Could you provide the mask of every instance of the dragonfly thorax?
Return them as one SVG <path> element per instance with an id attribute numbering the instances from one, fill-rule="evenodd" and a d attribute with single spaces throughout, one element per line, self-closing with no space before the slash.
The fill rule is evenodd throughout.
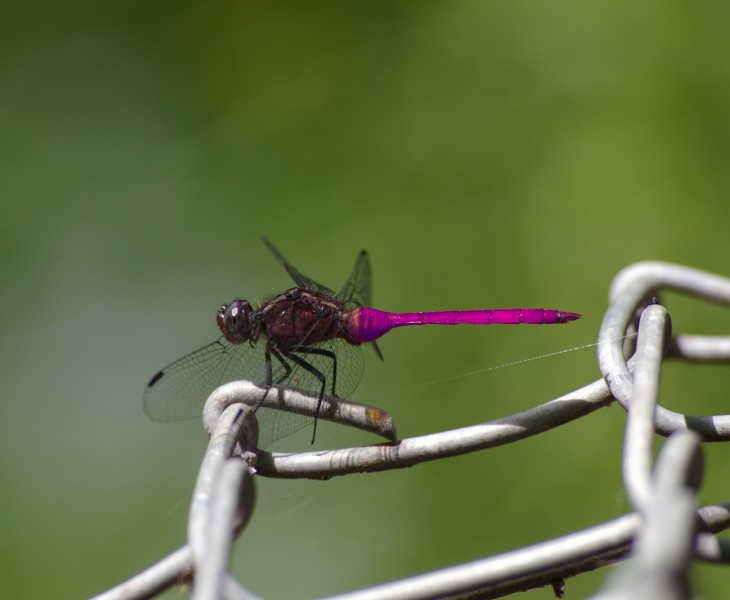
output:
<path id="1" fill-rule="evenodd" d="M 252 330 L 252 315 L 254 311 L 251 305 L 247 300 L 237 299 L 227 305 L 222 305 L 217 314 L 217 324 L 225 338 L 230 342 L 234 344 L 239 344 L 247 341 L 251 338 Z"/>

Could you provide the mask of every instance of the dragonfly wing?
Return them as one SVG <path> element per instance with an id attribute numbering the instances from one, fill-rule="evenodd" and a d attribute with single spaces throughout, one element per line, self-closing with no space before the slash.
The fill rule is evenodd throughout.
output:
<path id="1" fill-rule="evenodd" d="M 371 307 L 372 285 L 372 280 L 369 256 L 366 250 L 362 250 L 357 258 L 350 277 L 338 294 L 343 301 L 357 307 Z M 372 341 L 371 346 L 379 359 L 383 361 L 383 356 L 377 344 Z"/>
<path id="2" fill-rule="evenodd" d="M 199 418 L 206 400 L 214 389 L 230 381 L 245 379 L 258 384 L 264 391 L 265 371 L 265 344 L 230 344 L 223 337 L 216 341 L 185 356 L 164 368 L 154 376 L 146 387 L 143 398 L 143 410 L 149 418 L 156 421 L 168 421 Z M 260 432 L 257 446 L 264 448 L 282 438 L 292 434 L 313 422 L 312 418 L 294 413 L 260 407 L 256 413 Z M 314 385 L 319 392 L 319 386 L 298 374 L 303 369 L 292 362 L 289 375 L 279 361 L 272 356 L 273 380 L 281 385 L 290 385 L 293 378 L 301 380 L 306 390 L 311 390 Z M 317 363 L 321 367 L 326 370 L 326 365 Z"/>
<path id="3" fill-rule="evenodd" d="M 198 417 L 202 414 L 203 405 L 212 391 L 221 385 L 230 381 L 244 379 L 263 384 L 265 376 L 264 344 L 231 344 L 223 338 L 220 339 L 185 356 L 164 368 L 151 379 L 145 390 L 143 398 L 143 409 L 148 417 L 156 421 L 167 421 L 188 419 Z M 281 378 L 285 370 L 277 361 L 273 361 L 274 379 Z"/>
<path id="4" fill-rule="evenodd" d="M 283 256 L 266 237 L 262 237 L 263 242 L 277 259 L 297 285 L 299 287 L 314 290 L 318 290 L 325 293 L 330 296 L 334 296 L 335 295 L 334 291 L 318 283 L 302 274 L 286 260 Z"/>
<path id="5" fill-rule="evenodd" d="M 366 306 L 370 306 L 372 292 L 370 260 L 367 251 L 362 250 L 357 258 L 350 277 L 343 287 L 337 295 L 341 299 L 347 303 L 351 303 L 359 307 Z"/>

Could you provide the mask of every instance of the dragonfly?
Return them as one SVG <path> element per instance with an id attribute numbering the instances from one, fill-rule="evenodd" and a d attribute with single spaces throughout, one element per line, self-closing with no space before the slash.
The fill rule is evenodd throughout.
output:
<path id="1" fill-rule="evenodd" d="M 221 336 L 215 341 L 179 359 L 156 373 L 147 384 L 143 399 L 144 413 L 154 421 L 167 421 L 193 418 L 201 415 L 204 402 L 213 390 L 227 382 L 240 379 L 256 382 L 263 388 L 261 399 L 252 409 L 256 412 L 273 386 L 292 387 L 316 395 L 318 399 L 314 419 L 295 415 L 290 426 L 279 426 L 279 432 L 267 432 L 271 442 L 291 434 L 309 422 L 314 424 L 312 444 L 315 440 L 317 420 L 324 396 L 329 391 L 333 397 L 344 399 L 351 395 L 359 383 L 364 370 L 363 345 L 370 345 L 379 359 L 384 359 L 376 340 L 394 328 L 419 325 L 560 324 L 581 318 L 579 313 L 539 308 L 518 308 L 396 313 L 370 308 L 372 291 L 370 259 L 365 249 L 360 252 L 348 281 L 336 292 L 304 275 L 285 259 L 267 238 L 262 238 L 265 244 L 295 283 L 294 287 L 256 305 L 240 298 L 221 306 L 215 317 Z"/>

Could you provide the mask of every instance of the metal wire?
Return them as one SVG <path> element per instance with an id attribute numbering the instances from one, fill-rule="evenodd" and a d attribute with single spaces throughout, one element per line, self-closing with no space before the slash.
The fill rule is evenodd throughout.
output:
<path id="1" fill-rule="evenodd" d="M 654 430 L 654 420 L 659 394 L 659 381 L 665 344 L 670 325 L 667 314 L 663 307 L 656 305 L 647 307 L 641 316 L 636 355 L 636 364 L 633 374 L 633 385 L 631 406 L 627 416 L 626 433 L 624 438 L 623 461 L 624 483 L 628 497 L 637 511 L 643 511 L 651 496 L 651 480 L 652 446 Z"/>
<path id="2" fill-rule="evenodd" d="M 204 422 L 211 439 L 193 493 L 189 516 L 188 544 L 129 580 L 95 598 L 107 600 L 148 598 L 177 582 L 192 581 L 195 600 L 257 598 L 227 572 L 232 545 L 252 515 L 255 476 L 323 479 L 360 472 L 396 469 L 498 446 L 551 430 L 616 401 L 628 412 L 622 463 L 625 490 L 635 512 L 583 530 L 514 551 L 332 597 L 342 600 L 440 598 L 494 598 L 538 586 L 551 585 L 559 595 L 563 579 L 628 558 L 594 599 L 693 598 L 687 572 L 693 560 L 730 563 L 730 543 L 714 535 L 730 527 L 730 501 L 696 509 L 696 495 L 703 475 L 702 443 L 730 440 L 730 415 L 694 417 L 669 411 L 659 406 L 661 364 L 666 357 L 694 362 L 726 362 L 730 360 L 730 337 L 680 335 L 672 336 L 668 311 L 657 303 L 659 290 L 675 289 L 730 306 L 730 279 L 667 263 L 638 263 L 619 272 L 611 287 L 610 302 L 599 333 L 598 360 L 603 379 L 529 410 L 486 423 L 380 445 L 293 454 L 268 453 L 256 449 L 258 433 L 257 421 L 248 406 L 261 400 L 261 390 L 249 382 L 234 382 L 215 390 L 205 407 Z M 397 438 L 391 418 L 379 409 L 327 397 L 322 415 L 331 421 L 371 431 L 392 441 Z M 265 406 L 304 414 L 316 415 L 318 398 L 292 390 L 273 389 Z M 635 328 L 638 332 L 636 355 L 627 361 L 623 335 Z M 655 432 L 668 437 L 655 462 L 651 456 Z"/>
<path id="3" fill-rule="evenodd" d="M 641 262 L 626 268 L 617 275 L 612 284 L 610 294 L 610 304 L 605 314 L 599 335 L 598 354 L 599 367 L 614 397 L 627 411 L 631 401 L 633 379 L 628 370 L 621 341 L 623 334 L 629 327 L 637 311 L 647 299 L 657 295 L 661 289 L 673 289 L 726 305 L 730 304 L 730 280 L 725 278 L 686 267 L 660 262 Z M 690 428 L 699 433 L 704 441 L 726 441 L 730 439 L 730 415 L 702 416 L 692 416 L 677 413 L 658 406 L 656 412 L 655 428 L 658 433 L 666 436 L 677 430 Z M 695 336 L 696 361 L 701 358 L 701 341 L 705 342 L 707 351 L 711 347 L 713 351 L 711 360 L 718 361 L 723 346 L 717 343 L 717 338 L 706 338 L 702 336 Z M 730 354 L 725 354 L 726 361 Z"/>

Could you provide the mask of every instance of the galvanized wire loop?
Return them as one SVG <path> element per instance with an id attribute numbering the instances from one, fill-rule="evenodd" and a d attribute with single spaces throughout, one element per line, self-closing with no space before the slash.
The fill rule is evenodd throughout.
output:
<path id="1" fill-rule="evenodd" d="M 695 504 L 696 494 L 702 469 L 702 460 L 699 437 L 695 432 L 683 430 L 669 436 L 658 458 L 651 484 L 642 501 L 642 520 L 636 533 L 632 561 L 622 566 L 619 572 L 609 579 L 606 590 L 594 597 L 603 600 L 681 600 L 690 598 L 688 568 L 694 553 L 698 523 Z"/>
<path id="2" fill-rule="evenodd" d="M 254 502 L 253 474 L 256 469 L 233 453 L 238 448 L 247 452 L 256 445 L 258 430 L 253 411 L 245 405 L 235 404 L 225 409 L 212 432 L 208 448 L 194 490 L 188 525 L 188 538 L 192 551 L 196 585 L 194 589 L 194 599 L 222 598 L 226 584 L 227 570 L 230 547 L 235 537 L 243 528 L 250 517 Z"/>
<path id="3" fill-rule="evenodd" d="M 623 470 L 624 484 L 628 497 L 636 510 L 642 512 L 651 494 L 652 441 L 654 436 L 655 413 L 658 405 L 660 372 L 664 353 L 665 341 L 669 336 L 669 318 L 663 307 L 656 305 L 647 307 L 641 317 L 633 378 L 632 398 L 628 413 L 623 452 Z"/>
<path id="4" fill-rule="evenodd" d="M 599 362 L 604 378 L 534 408 L 487 423 L 405 439 L 395 443 L 294 454 L 267 453 L 257 449 L 258 423 L 250 407 L 261 402 L 261 388 L 247 382 L 233 382 L 216 390 L 206 405 L 204 421 L 211 438 L 193 493 L 188 528 L 188 544 L 143 572 L 96 598 L 114 600 L 149 597 L 178 581 L 193 581 L 194 599 L 228 598 L 250 600 L 257 598 L 227 572 L 232 544 L 252 514 L 254 494 L 253 476 L 323 479 L 359 472 L 402 468 L 502 445 L 553 429 L 610 404 L 615 397 L 628 412 L 623 455 L 624 484 L 635 512 L 589 528 L 528 547 L 333 597 L 342 600 L 365 600 L 382 598 L 493 597 L 548 584 L 560 589 L 562 579 L 631 557 L 595 599 L 691 598 L 687 569 L 693 559 L 730 563 L 730 542 L 715 535 L 730 527 L 730 501 L 696 509 L 696 497 L 703 475 L 702 442 L 730 439 L 730 416 L 687 417 L 659 407 L 661 362 L 667 357 L 691 361 L 730 361 L 730 337 L 670 335 L 668 311 L 656 303 L 657 290 L 673 288 L 730 305 L 730 280 L 667 263 L 640 263 L 621 271 L 612 285 L 611 300 L 599 334 Z M 379 409 L 328 398 L 318 414 L 317 397 L 278 387 L 269 393 L 262 406 L 320 417 L 370 431 L 395 441 L 395 429 L 389 416 Z M 623 334 L 634 327 L 638 332 L 635 355 L 626 361 Z M 652 465 L 652 445 L 656 432 L 669 436 Z"/>
<path id="5" fill-rule="evenodd" d="M 344 474 L 405 468 L 422 462 L 441 459 L 502 445 L 535 435 L 586 415 L 610 403 L 612 398 L 604 380 L 597 380 L 591 384 L 534 408 L 494 421 L 443 432 L 405 439 L 391 445 L 379 445 L 324 451 L 287 454 L 260 452 L 257 465 L 260 474 L 273 477 L 322 479 Z"/>
<path id="6" fill-rule="evenodd" d="M 380 408 L 335 398 L 325 395 L 320 406 L 318 395 L 297 390 L 273 386 L 266 396 L 262 398 L 263 388 L 248 381 L 233 381 L 215 389 L 206 402 L 203 413 L 203 420 L 206 431 L 211 431 L 226 408 L 232 404 L 242 403 L 252 407 L 289 412 L 307 416 L 348 426 L 377 435 L 394 442 L 397 438 L 395 426 L 390 416 Z"/>
<path id="7" fill-rule="evenodd" d="M 598 357 L 599 367 L 613 395 L 626 410 L 629 406 L 633 381 L 623 354 L 622 337 L 629 327 L 637 309 L 647 297 L 662 289 L 673 289 L 730 306 L 730 280 L 694 269 L 662 262 L 643 262 L 632 265 L 621 271 L 615 278 L 610 290 L 610 303 L 603 320 L 599 334 L 598 347 Z M 658 406 L 656 412 L 656 431 L 666 436 L 675 431 L 689 428 L 699 433 L 704 441 L 726 441 L 730 439 L 730 415 L 694 416 L 677 413 Z M 719 346 L 709 339 L 706 346 L 714 351 L 715 356 Z M 694 350 L 698 346 L 695 338 Z M 688 346 L 685 339 L 684 344 L 686 350 Z"/>

